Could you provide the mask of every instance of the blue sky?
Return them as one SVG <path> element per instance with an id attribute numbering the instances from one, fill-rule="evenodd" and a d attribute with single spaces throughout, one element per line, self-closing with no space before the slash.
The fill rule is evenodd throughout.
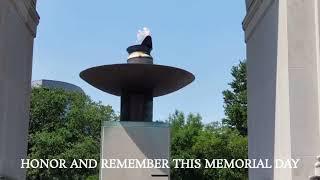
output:
<path id="1" fill-rule="evenodd" d="M 38 11 L 41 17 L 34 49 L 33 72 L 32 80 L 43 79 L 51 79 L 69 82 L 80 86 L 91 98 L 104 104 L 111 104 L 117 113 L 120 107 L 120 98 L 105 93 L 92 87 L 79 78 L 79 73 L 86 68 L 99 65 L 119 63 L 125 63 L 127 55 L 126 48 L 136 42 L 136 32 L 144 27 L 148 27 L 152 32 L 154 48 L 153 55 L 155 63 L 179 67 L 188 70 L 196 76 L 196 80 L 190 85 L 180 91 L 154 99 L 154 120 L 164 120 L 177 109 L 187 113 L 200 113 L 205 123 L 221 120 L 224 116 L 222 91 L 227 88 L 231 79 L 230 70 L 232 66 L 237 64 L 240 60 L 245 58 L 245 47 L 241 23 L 245 14 L 245 4 L 243 0 L 229 0 L 217 1 L 211 0 L 189 1 L 165 0 L 157 1 L 137 0 L 133 1 L 111 0 L 77 1 L 53 0 L 45 1 L 38 1 Z"/>

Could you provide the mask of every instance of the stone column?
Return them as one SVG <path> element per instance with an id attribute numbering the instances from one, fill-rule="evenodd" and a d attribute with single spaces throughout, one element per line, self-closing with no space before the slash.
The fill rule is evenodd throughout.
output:
<path id="1" fill-rule="evenodd" d="M 297 169 L 249 169 L 249 176 L 250 180 L 280 180 L 287 179 L 300 180 L 305 178 L 312 174 L 313 168 L 313 158 L 319 154 L 320 147 L 319 134 L 320 130 L 319 121 L 319 102 L 320 104 L 319 87 L 319 4 L 318 0 L 247 0 L 247 14 L 243 22 L 243 27 L 245 31 L 245 38 L 247 46 L 248 94 L 248 122 L 249 144 L 249 158 L 289 159 L 287 158 L 301 159 Z"/>
<path id="2" fill-rule="evenodd" d="M 25 179 L 25 170 L 20 169 L 20 158 L 26 158 L 27 150 L 27 140 L 29 116 L 29 105 L 31 85 L 33 43 L 36 32 L 36 28 L 39 21 L 39 17 L 36 11 L 35 4 L 36 4 L 35 0 L 0 0 L 0 176 L 3 176 L 9 179 Z"/>
<path id="3" fill-rule="evenodd" d="M 317 161 L 314 165 L 314 176 L 309 177 L 310 180 L 320 180 L 320 156 L 318 156 L 317 159 Z"/>

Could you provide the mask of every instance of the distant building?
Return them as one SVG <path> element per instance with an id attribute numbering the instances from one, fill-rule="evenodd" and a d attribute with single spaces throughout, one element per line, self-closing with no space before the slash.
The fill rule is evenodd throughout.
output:
<path id="1" fill-rule="evenodd" d="M 85 92 L 79 87 L 73 84 L 65 82 L 52 80 L 48 80 L 42 79 L 43 80 L 38 80 L 32 81 L 31 86 L 34 87 L 41 87 L 52 88 L 56 88 L 63 89 L 67 91 L 73 91 L 83 93 Z"/>

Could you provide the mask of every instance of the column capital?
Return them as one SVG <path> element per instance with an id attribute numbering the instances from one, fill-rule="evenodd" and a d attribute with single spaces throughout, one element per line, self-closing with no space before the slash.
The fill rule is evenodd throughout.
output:
<path id="1" fill-rule="evenodd" d="M 247 42 L 251 35 L 254 31 L 256 25 L 260 22 L 261 18 L 265 15 L 265 13 L 269 8 L 275 1 L 276 0 L 246 0 L 247 9 L 247 13 L 242 23 L 243 29 L 245 32 L 245 41 Z"/>
<path id="2" fill-rule="evenodd" d="M 34 37 L 36 37 L 37 27 L 37 26 L 39 23 L 40 18 L 39 15 L 36 10 L 36 1 L 38 0 L 9 0 L 12 4 L 16 10 L 19 15 L 21 19 L 25 24 L 32 35 Z"/>

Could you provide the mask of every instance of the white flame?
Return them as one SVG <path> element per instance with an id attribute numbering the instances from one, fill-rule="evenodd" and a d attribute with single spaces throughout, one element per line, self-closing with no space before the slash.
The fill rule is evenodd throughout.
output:
<path id="1" fill-rule="evenodd" d="M 142 30 L 138 30 L 137 37 L 137 42 L 140 42 L 141 43 L 145 38 L 146 37 L 152 34 L 151 33 L 151 32 L 149 28 L 145 27 L 143 27 Z"/>

